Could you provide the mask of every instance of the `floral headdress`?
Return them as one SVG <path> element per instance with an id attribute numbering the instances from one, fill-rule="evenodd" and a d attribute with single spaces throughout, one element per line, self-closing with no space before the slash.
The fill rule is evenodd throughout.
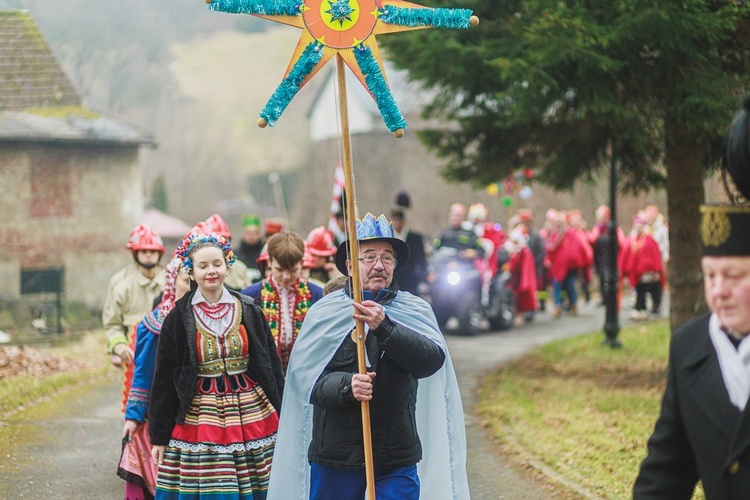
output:
<path id="1" fill-rule="evenodd" d="M 183 261 L 182 267 L 186 273 L 190 274 L 193 269 L 193 263 L 190 255 L 199 245 L 206 244 L 211 244 L 216 246 L 222 250 L 225 262 L 229 268 L 235 261 L 235 257 L 232 250 L 231 245 L 225 238 L 215 233 L 207 234 L 190 234 L 181 243 L 176 252 Z"/>
<path id="2" fill-rule="evenodd" d="M 165 287 L 162 295 L 160 307 L 165 317 L 169 313 L 174 306 L 175 300 L 175 284 L 176 278 L 179 273 L 183 263 L 182 258 L 176 254 L 166 267 L 165 274 Z"/>

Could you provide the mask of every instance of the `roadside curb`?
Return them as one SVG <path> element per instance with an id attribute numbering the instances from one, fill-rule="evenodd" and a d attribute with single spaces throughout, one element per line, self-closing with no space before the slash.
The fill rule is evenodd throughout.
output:
<path id="1" fill-rule="evenodd" d="M 525 448 L 512 433 L 506 425 L 504 428 L 504 439 L 513 447 L 514 452 L 518 453 L 520 460 L 542 475 L 548 480 L 557 483 L 570 490 L 580 495 L 587 500 L 605 500 L 604 498 L 597 495 L 581 485 L 567 478 L 542 462 L 539 458 L 534 455 Z"/>

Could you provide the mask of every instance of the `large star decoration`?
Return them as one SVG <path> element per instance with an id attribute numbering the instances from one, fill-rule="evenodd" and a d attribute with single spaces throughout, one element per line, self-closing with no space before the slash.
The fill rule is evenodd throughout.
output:
<path id="1" fill-rule="evenodd" d="M 388 129 L 400 137 L 403 133 L 406 123 L 389 89 L 375 35 L 433 27 L 458 28 L 465 29 L 478 24 L 478 18 L 467 9 L 430 8 L 401 0 L 205 0 L 213 11 L 248 14 L 303 29 L 302 33 L 282 81 L 260 114 L 259 126 L 274 125 L 298 91 L 336 54 L 340 54 L 346 64 L 373 97 Z"/>

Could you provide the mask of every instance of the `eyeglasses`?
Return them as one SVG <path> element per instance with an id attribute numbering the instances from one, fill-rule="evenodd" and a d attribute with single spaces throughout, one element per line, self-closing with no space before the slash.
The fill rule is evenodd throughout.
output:
<path id="1" fill-rule="evenodd" d="M 380 261 L 384 267 L 390 267 L 395 266 L 396 260 L 393 256 L 385 254 L 381 257 L 377 257 L 374 255 L 367 255 L 362 258 L 358 258 L 358 261 L 362 262 L 367 265 L 374 265 L 378 261 Z"/>

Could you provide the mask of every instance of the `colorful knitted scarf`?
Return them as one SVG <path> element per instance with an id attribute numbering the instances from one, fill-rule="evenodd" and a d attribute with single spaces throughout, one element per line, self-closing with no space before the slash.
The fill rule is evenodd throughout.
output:
<path id="1" fill-rule="evenodd" d="M 276 284 L 270 278 L 263 281 L 260 297 L 262 310 L 268 323 L 285 370 L 288 361 L 290 352 L 299 332 L 306 314 L 312 304 L 312 295 L 306 280 L 298 279 L 292 286 L 296 293 L 289 295 L 289 305 L 288 310 L 293 312 L 292 324 L 293 330 L 290 343 L 281 342 L 284 337 L 283 333 L 284 323 L 282 316 L 281 295 L 278 291 Z"/>

